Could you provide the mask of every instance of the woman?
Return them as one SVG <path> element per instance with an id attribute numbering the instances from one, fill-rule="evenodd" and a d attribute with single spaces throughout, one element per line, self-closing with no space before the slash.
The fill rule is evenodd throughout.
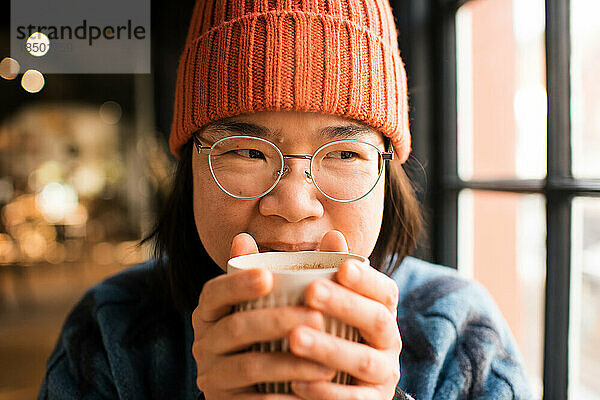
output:
<path id="1" fill-rule="evenodd" d="M 90 290 L 69 316 L 48 367 L 39 398 L 316 399 L 377 399 L 530 398 L 520 356 L 506 323 L 483 288 L 458 276 L 453 270 L 425 263 L 409 256 L 415 246 L 421 222 L 418 204 L 402 166 L 410 152 L 406 80 L 398 49 L 393 16 L 387 0 L 312 0 L 294 1 L 209 0 L 197 1 L 178 71 L 175 112 L 169 143 L 179 162 L 170 197 L 153 233 L 144 240 L 155 240 L 156 258 L 111 278 Z M 292 251 L 296 250 L 348 251 L 368 257 L 371 265 L 343 263 L 336 276 L 337 282 L 317 281 L 306 290 L 307 307 L 285 307 L 229 314 L 234 304 L 266 295 L 273 281 L 269 271 L 251 270 L 232 275 L 223 274 L 229 257 L 263 251 Z M 357 344 L 322 333 L 323 313 L 334 316 L 359 329 L 362 340 Z M 240 352 L 252 343 L 276 339 L 288 335 L 292 352 L 267 354 Z M 293 394 L 259 394 L 254 389 L 257 382 L 292 381 Z M 337 369 L 353 375 L 353 385 L 339 385 L 329 382 Z"/>

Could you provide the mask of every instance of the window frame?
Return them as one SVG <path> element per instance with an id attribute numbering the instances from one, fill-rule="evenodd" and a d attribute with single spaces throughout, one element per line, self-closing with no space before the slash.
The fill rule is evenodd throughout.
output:
<path id="1" fill-rule="evenodd" d="M 578 179 L 573 177 L 571 168 L 570 59 L 571 42 L 570 19 L 570 0 L 545 0 L 546 19 L 545 42 L 547 106 L 547 174 L 545 179 L 464 180 L 458 176 L 457 143 L 457 80 L 455 16 L 458 9 L 467 2 L 480 0 L 391 0 L 394 12 L 398 17 L 399 42 L 408 73 L 411 116 L 411 128 L 415 158 L 428 169 L 429 176 L 412 176 L 425 191 L 420 197 L 431 217 L 428 223 L 428 241 L 418 249 L 417 254 L 431 261 L 456 268 L 458 245 L 458 195 L 463 189 L 484 190 L 514 193 L 534 193 L 544 196 L 546 203 L 546 261 L 543 387 L 543 399 L 568 398 L 569 362 L 569 315 L 571 263 L 571 220 L 573 197 L 600 196 L 600 179 Z"/>

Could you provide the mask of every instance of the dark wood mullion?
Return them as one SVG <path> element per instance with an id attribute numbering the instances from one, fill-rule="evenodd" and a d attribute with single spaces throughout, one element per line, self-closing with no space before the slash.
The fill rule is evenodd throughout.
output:
<path id="1" fill-rule="evenodd" d="M 521 179 L 479 180 L 463 181 L 457 178 L 445 181 L 443 186 L 456 190 L 468 189 L 500 191 L 522 193 L 537 193 L 545 195 L 549 192 L 555 191 L 563 193 L 566 195 L 579 195 L 600 196 L 600 180 L 585 180 L 569 178 L 555 179 L 551 181 L 546 179 Z"/>
<path id="2" fill-rule="evenodd" d="M 586 179 L 575 179 L 569 176 L 561 178 L 557 177 L 548 182 L 548 190 L 558 190 L 568 192 L 569 194 L 588 195 L 595 195 L 600 194 L 600 180 Z M 564 151 L 570 151 L 570 149 L 566 149 Z"/>
<path id="3" fill-rule="evenodd" d="M 547 131 L 548 137 L 547 170 L 547 261 L 545 312 L 544 367 L 544 399 L 566 399 L 568 394 L 568 352 L 571 231 L 571 198 L 567 191 L 561 190 L 561 184 L 570 183 L 571 179 L 570 122 L 570 19 L 569 0 L 546 0 L 546 53 L 548 108 L 548 118 Z"/>
<path id="4" fill-rule="evenodd" d="M 438 4 L 442 7 L 447 9 L 451 9 L 455 11 L 462 6 L 467 3 L 473 1 L 479 1 L 477 0 L 436 0 Z M 423 1 L 421 0 L 415 0 L 418 1 Z"/>
<path id="5" fill-rule="evenodd" d="M 559 192 L 550 192 L 547 197 L 547 262 L 545 312 L 544 367 L 544 399 L 566 399 L 568 384 L 568 356 L 569 311 L 570 259 L 571 227 L 571 202 L 569 196 Z"/>
<path id="6" fill-rule="evenodd" d="M 546 186 L 546 179 L 529 179 L 519 180 L 515 179 L 499 180 L 475 180 L 465 181 L 458 179 L 448 180 L 443 184 L 447 187 L 458 191 L 464 189 L 480 190 L 501 191 L 521 193 L 541 193 L 545 194 Z"/>
<path id="7" fill-rule="evenodd" d="M 434 241 L 436 261 L 442 264 L 456 268 L 458 263 L 457 257 L 458 241 L 458 190 L 443 184 L 449 180 L 458 179 L 457 158 L 457 110 L 456 45 L 455 16 L 458 3 L 445 0 L 436 0 L 433 8 L 434 50 L 438 60 L 434 74 L 434 82 L 435 91 L 439 95 L 433 99 L 435 121 L 433 125 L 435 138 L 432 164 L 436 180 L 432 181 L 435 201 L 434 220 Z"/>
<path id="8" fill-rule="evenodd" d="M 547 83 L 548 103 L 548 175 L 546 180 L 504 180 L 464 182 L 458 178 L 456 156 L 456 71 L 454 11 L 467 1 L 453 1 L 439 0 L 436 19 L 440 26 L 435 34 L 440 66 L 436 74 L 436 92 L 440 94 L 438 102 L 434 108 L 440 111 L 437 121 L 438 138 L 434 158 L 441 161 L 434 170 L 442 188 L 436 202 L 436 251 L 440 262 L 456 266 L 457 222 L 457 198 L 459 191 L 465 188 L 485 190 L 497 190 L 521 193 L 540 193 L 547 196 L 547 262 L 544 359 L 544 399 L 567 399 L 568 377 L 568 347 L 571 221 L 571 197 L 576 194 L 600 195 L 600 182 L 592 180 L 573 180 L 571 172 L 570 131 L 570 76 L 569 71 L 570 51 L 569 0 L 546 0 L 547 27 L 546 32 Z"/>

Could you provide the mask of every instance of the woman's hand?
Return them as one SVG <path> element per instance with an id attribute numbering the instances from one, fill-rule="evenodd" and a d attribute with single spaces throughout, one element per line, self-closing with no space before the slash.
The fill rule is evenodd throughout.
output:
<path id="1" fill-rule="evenodd" d="M 280 307 L 276 308 L 244 311 L 230 314 L 232 306 L 241 302 L 256 299 L 267 294 L 272 289 L 272 275 L 268 270 L 252 269 L 229 275 L 225 274 L 206 282 L 200 295 L 198 305 L 192 314 L 192 320 L 194 332 L 193 354 L 197 367 L 197 387 L 204 392 L 206 400 L 235 399 L 247 399 L 298 400 L 298 396 L 278 394 L 263 395 L 255 392 L 253 385 L 260 382 L 302 380 L 310 381 L 334 379 L 335 370 L 324 366 L 319 363 L 289 353 L 280 353 L 238 352 L 254 343 L 275 340 L 287 336 L 293 328 L 303 325 L 312 329 L 320 330 L 323 324 L 323 317 L 320 312 L 304 307 Z M 257 252 L 256 244 L 250 235 L 240 234 L 232 242 L 231 257 Z"/>
<path id="2" fill-rule="evenodd" d="M 290 337 L 290 347 L 293 354 L 310 359 L 337 370 L 343 370 L 354 377 L 354 385 L 342 385 L 327 381 L 303 382 L 301 378 L 296 378 L 292 385 L 292 391 L 305 400 L 355 399 L 392 400 L 400 375 L 399 357 L 402 345 L 396 319 L 398 299 L 398 288 L 393 280 L 370 266 L 349 260 L 341 264 L 336 275 L 338 283 L 328 280 L 319 280 L 310 284 L 306 291 L 305 297 L 308 305 L 359 329 L 361 335 L 365 343 L 356 343 L 304 326 L 293 328 Z M 348 251 L 345 239 L 339 231 L 329 232 L 323 237 L 320 250 L 327 251 Z"/>

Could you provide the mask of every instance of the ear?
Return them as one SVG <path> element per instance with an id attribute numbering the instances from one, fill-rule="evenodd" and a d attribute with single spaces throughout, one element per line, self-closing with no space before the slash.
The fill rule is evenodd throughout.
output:
<path id="1" fill-rule="evenodd" d="M 320 251 L 348 252 L 348 247 L 347 242 L 344 236 L 340 231 L 334 230 L 329 230 L 322 238 L 319 247 Z"/>
<path id="2" fill-rule="evenodd" d="M 243 255 L 258 253 L 258 248 L 256 243 L 253 237 L 249 234 L 244 232 L 237 235 L 233 238 L 230 254 L 230 258 L 231 258 Z"/>

